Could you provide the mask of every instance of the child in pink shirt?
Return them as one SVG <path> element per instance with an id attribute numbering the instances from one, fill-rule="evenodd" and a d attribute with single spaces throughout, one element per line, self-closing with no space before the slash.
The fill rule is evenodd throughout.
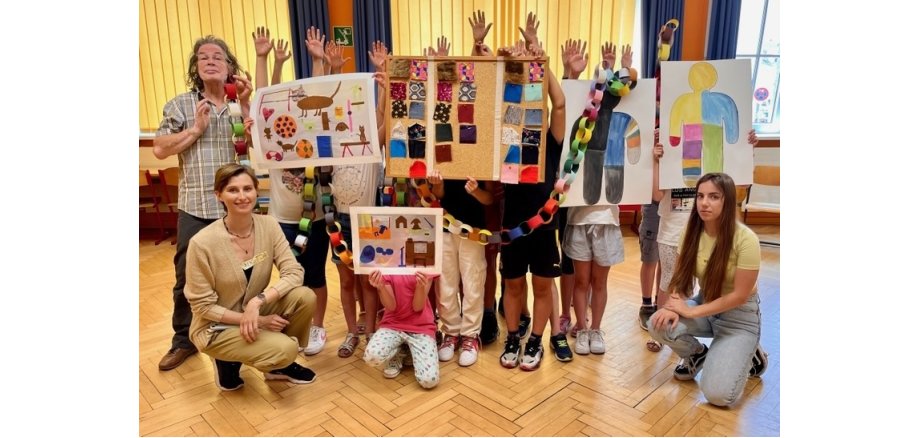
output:
<path id="1" fill-rule="evenodd" d="M 401 346 L 407 343 L 411 356 L 417 381 L 423 388 L 434 388 L 439 382 L 439 365 L 435 336 L 436 328 L 433 311 L 427 296 L 434 276 L 418 272 L 414 275 L 382 275 L 378 269 L 369 275 L 369 283 L 378 290 L 380 303 L 384 309 L 384 315 L 380 323 L 380 328 L 370 340 L 365 350 L 364 360 L 370 365 L 378 368 L 384 365 L 384 376 L 388 378 L 396 378 L 401 371 L 406 354 Z"/>

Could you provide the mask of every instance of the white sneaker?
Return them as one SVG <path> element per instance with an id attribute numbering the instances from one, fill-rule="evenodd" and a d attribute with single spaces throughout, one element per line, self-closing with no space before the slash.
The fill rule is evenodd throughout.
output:
<path id="1" fill-rule="evenodd" d="M 453 358 L 455 350 L 457 349 L 459 341 L 459 336 L 445 335 L 438 352 L 439 361 L 444 362 L 449 361 Z"/>
<path id="2" fill-rule="evenodd" d="M 592 330 L 588 333 L 590 345 L 590 352 L 594 354 L 604 354 L 606 350 L 606 346 L 600 330 Z"/>
<path id="3" fill-rule="evenodd" d="M 403 367 L 403 355 L 401 352 L 397 352 L 387 363 L 383 371 L 384 377 L 391 379 L 398 377 Z"/>
<path id="4" fill-rule="evenodd" d="M 575 347 L 575 353 L 581 355 L 585 355 L 589 354 L 590 350 L 589 345 L 589 334 L 590 330 L 586 329 L 583 329 L 578 331 L 576 338 Z"/>
<path id="5" fill-rule="evenodd" d="M 326 342 L 326 332 L 323 327 L 311 326 L 309 343 L 306 349 L 304 349 L 304 354 L 308 356 L 318 354 L 323 348 Z"/>
<path id="6" fill-rule="evenodd" d="M 480 348 L 478 337 L 461 337 L 461 353 L 458 361 L 460 366 L 466 367 L 475 364 L 478 359 L 478 352 Z"/>

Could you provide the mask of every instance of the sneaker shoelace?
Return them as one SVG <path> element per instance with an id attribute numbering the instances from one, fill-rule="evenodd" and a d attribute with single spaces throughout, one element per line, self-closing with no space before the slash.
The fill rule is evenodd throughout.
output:
<path id="1" fill-rule="evenodd" d="M 464 350 L 474 350 L 474 349 L 478 350 L 476 339 L 471 337 L 464 337 L 461 344 L 461 349 Z"/>
<path id="2" fill-rule="evenodd" d="M 519 348 L 520 342 L 519 338 L 506 339 L 503 355 L 508 354 L 517 354 Z"/>
<path id="3" fill-rule="evenodd" d="M 540 345 L 536 343 L 531 343 L 529 341 L 525 348 L 525 356 L 529 356 L 532 357 L 536 356 L 536 355 L 540 349 Z"/>

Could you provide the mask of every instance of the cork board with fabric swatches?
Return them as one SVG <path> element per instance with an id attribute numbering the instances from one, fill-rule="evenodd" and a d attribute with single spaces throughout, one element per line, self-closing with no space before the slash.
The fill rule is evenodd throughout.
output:
<path id="1" fill-rule="evenodd" d="M 389 81 L 385 95 L 386 112 L 387 177 L 422 178 L 436 168 L 445 179 L 465 179 L 469 176 L 479 180 L 531 183 L 542 181 L 545 156 L 544 134 L 547 128 L 545 104 L 547 92 L 542 83 L 542 69 L 547 59 L 523 58 L 435 57 L 390 56 L 387 62 Z M 512 145 L 516 145 L 516 163 L 505 163 Z M 504 174 L 511 172 L 505 168 L 513 168 L 515 179 L 503 178 Z M 526 145 L 526 160 L 521 160 L 521 147 Z M 509 73 L 507 65 L 515 63 Z"/>

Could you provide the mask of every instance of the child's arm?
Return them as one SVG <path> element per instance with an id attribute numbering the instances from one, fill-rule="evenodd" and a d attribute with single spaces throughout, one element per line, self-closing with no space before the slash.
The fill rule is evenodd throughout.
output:
<path id="1" fill-rule="evenodd" d="M 652 196 L 652 200 L 659 203 L 664 196 L 664 192 L 659 188 L 660 172 L 660 165 L 659 161 L 663 153 L 663 146 L 657 142 L 658 139 L 657 132 L 655 136 L 656 143 L 653 149 L 653 154 L 654 158 L 653 163 L 653 175 Z"/>
<path id="2" fill-rule="evenodd" d="M 282 70 L 284 63 L 290 58 L 292 54 L 288 49 L 288 44 L 286 41 L 279 39 L 274 47 L 275 61 L 273 68 L 272 81 L 272 85 L 275 85 L 281 82 Z"/>
<path id="3" fill-rule="evenodd" d="M 416 272 L 416 281 L 417 279 L 412 305 L 413 311 L 418 312 L 422 311 L 426 302 L 431 284 L 431 279 L 427 274 L 420 272 Z"/>
<path id="4" fill-rule="evenodd" d="M 386 311 L 394 311 L 396 307 L 395 294 L 391 285 L 386 284 L 379 270 L 373 270 L 369 276 L 369 283 L 377 289 L 380 301 Z"/>
<path id="5" fill-rule="evenodd" d="M 381 70 L 379 70 L 374 73 L 374 78 L 378 86 L 378 91 L 377 96 L 379 96 L 376 109 L 376 118 L 378 133 L 378 138 L 382 145 L 385 141 L 386 137 L 385 121 L 386 85 L 388 78 L 388 72 Z"/>
<path id="6" fill-rule="evenodd" d="M 307 30 L 307 38 L 305 42 L 307 47 L 308 53 L 312 61 L 312 77 L 318 77 L 326 74 L 324 63 L 325 52 L 324 54 L 325 35 L 321 34 L 319 29 L 312 26 Z"/>
<path id="7" fill-rule="evenodd" d="M 485 45 L 484 40 L 492 26 L 492 22 L 486 25 L 485 20 L 485 15 L 483 11 L 477 10 L 472 17 L 468 19 L 472 29 L 472 33 L 474 40 L 474 45 L 472 51 L 472 56 L 493 56 L 490 49 Z"/>
<path id="8" fill-rule="evenodd" d="M 490 205 L 494 202 L 493 197 L 491 192 L 486 190 L 480 189 L 477 181 L 473 178 L 468 176 L 467 178 L 467 182 L 465 186 L 466 192 L 475 198 L 475 199 L 483 205 Z"/>
<path id="9" fill-rule="evenodd" d="M 444 197 L 445 193 L 443 182 L 443 179 L 440 174 L 439 170 L 433 169 L 431 174 L 427 178 L 428 183 L 431 185 L 431 190 L 435 197 L 440 199 Z"/>
<path id="10" fill-rule="evenodd" d="M 269 39 L 270 31 L 264 27 L 259 27 L 252 34 L 254 44 L 256 53 L 255 82 L 255 88 L 261 88 L 268 85 L 267 66 L 267 56 L 269 51 L 271 51 L 274 41 Z"/>

